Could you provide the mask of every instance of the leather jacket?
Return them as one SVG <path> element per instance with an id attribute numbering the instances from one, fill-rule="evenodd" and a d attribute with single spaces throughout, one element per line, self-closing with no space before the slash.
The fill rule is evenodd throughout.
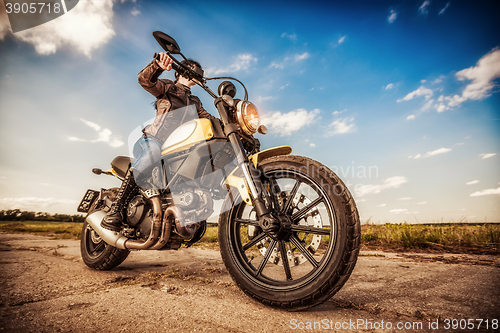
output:
<path id="1" fill-rule="evenodd" d="M 143 88 L 157 98 L 156 103 L 156 116 L 154 122 L 143 129 L 143 133 L 148 136 L 152 136 L 162 144 L 174 130 L 182 124 L 194 118 L 188 114 L 189 106 L 195 106 L 198 117 L 201 118 L 215 119 L 203 107 L 199 98 L 191 94 L 190 88 L 179 83 L 166 79 L 157 79 L 163 71 L 154 60 L 144 68 L 138 75 L 138 82 Z"/>

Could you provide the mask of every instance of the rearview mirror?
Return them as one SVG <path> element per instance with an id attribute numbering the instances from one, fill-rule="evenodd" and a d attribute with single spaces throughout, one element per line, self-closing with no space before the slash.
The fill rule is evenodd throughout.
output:
<path id="1" fill-rule="evenodd" d="M 164 50 L 169 52 L 172 54 L 180 54 L 180 48 L 175 40 L 170 36 L 160 31 L 156 31 L 152 33 L 154 34 L 153 35 L 156 40 Z"/>

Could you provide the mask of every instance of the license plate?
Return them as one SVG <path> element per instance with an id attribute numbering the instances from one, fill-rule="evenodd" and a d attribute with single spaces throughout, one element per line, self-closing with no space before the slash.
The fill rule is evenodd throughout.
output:
<path id="1" fill-rule="evenodd" d="M 99 196 L 100 192 L 94 190 L 88 189 L 78 207 L 77 211 L 83 213 L 88 213 L 89 210 L 92 204 Z"/>

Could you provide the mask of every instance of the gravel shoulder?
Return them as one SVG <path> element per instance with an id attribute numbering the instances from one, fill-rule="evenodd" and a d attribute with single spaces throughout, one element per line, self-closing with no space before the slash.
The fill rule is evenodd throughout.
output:
<path id="1" fill-rule="evenodd" d="M 86 267 L 80 257 L 78 240 L 53 240 L 41 236 L 0 233 L 0 331 L 11 332 L 195 332 L 294 332 L 302 330 L 311 331 L 394 331 L 397 323 L 414 325 L 409 331 L 430 331 L 429 325 L 437 321 L 438 329 L 432 332 L 444 331 L 446 319 L 500 319 L 500 260 L 498 256 L 472 255 L 393 253 L 374 251 L 362 251 L 352 276 L 346 284 L 332 299 L 320 306 L 301 312 L 289 312 L 270 308 L 254 301 L 239 290 L 232 281 L 223 265 L 218 251 L 199 248 L 182 249 L 178 251 L 135 251 L 115 270 L 104 272 L 94 271 Z M 386 328 L 388 323 L 393 325 L 392 330 Z"/>

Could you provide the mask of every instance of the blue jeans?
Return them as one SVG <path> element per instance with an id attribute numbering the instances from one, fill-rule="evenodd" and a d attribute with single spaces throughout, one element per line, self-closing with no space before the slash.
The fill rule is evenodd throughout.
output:
<path id="1" fill-rule="evenodd" d="M 138 177 L 143 173 L 147 171 L 151 171 L 151 168 L 159 162 L 161 158 L 161 144 L 153 137 L 141 137 L 135 144 L 133 150 L 133 154 L 136 159 L 132 164 L 133 172 L 137 185 L 141 186 L 140 181 L 142 177 Z"/>

